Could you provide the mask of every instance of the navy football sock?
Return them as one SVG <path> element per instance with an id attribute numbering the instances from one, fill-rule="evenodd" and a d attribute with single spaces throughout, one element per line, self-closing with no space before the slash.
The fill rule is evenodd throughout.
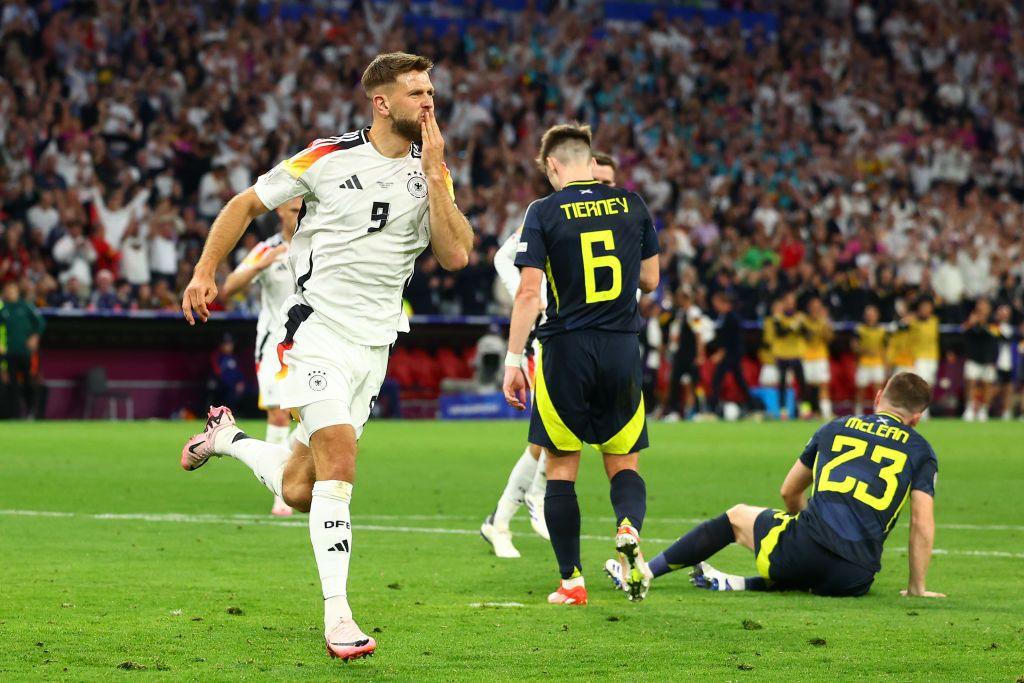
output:
<path id="1" fill-rule="evenodd" d="M 551 541 L 559 567 L 560 574 L 563 579 L 569 579 L 581 574 L 580 545 L 580 534 L 581 520 L 578 502 L 573 481 L 548 479 L 546 489 L 544 514 Z"/>
<path id="2" fill-rule="evenodd" d="M 639 473 L 633 470 L 621 470 L 610 480 L 610 497 L 618 525 L 625 523 L 632 525 L 639 533 L 643 524 L 646 512 L 646 488 L 645 483 Z"/>
<path id="3" fill-rule="evenodd" d="M 767 580 L 760 576 L 750 577 L 745 578 L 745 590 L 750 591 L 767 591 L 772 590 Z"/>
<path id="4" fill-rule="evenodd" d="M 679 568 L 691 566 L 708 559 L 734 541 L 735 537 L 728 515 L 724 514 L 701 523 L 649 562 L 649 567 L 655 577 L 659 576 Z"/>

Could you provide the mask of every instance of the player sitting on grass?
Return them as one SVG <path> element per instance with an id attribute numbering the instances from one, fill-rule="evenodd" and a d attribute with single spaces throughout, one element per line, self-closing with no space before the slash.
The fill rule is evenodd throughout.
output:
<path id="1" fill-rule="evenodd" d="M 915 428 L 930 403 L 930 387 L 913 372 L 895 375 L 875 397 L 875 414 L 832 420 L 817 430 L 788 474 L 781 489 L 787 512 L 741 504 L 693 529 L 648 563 L 655 578 L 688 565 L 694 567 L 691 579 L 696 586 L 713 590 L 800 590 L 828 596 L 859 596 L 867 593 L 879 569 L 883 545 L 905 503 L 910 499 L 909 583 L 902 595 L 945 597 L 926 589 L 925 577 L 930 562 L 934 536 L 933 498 L 937 467 L 935 452 Z M 704 561 L 735 541 L 754 552 L 759 577 L 745 578 L 719 572 Z M 605 569 L 617 588 L 622 588 L 620 563 L 609 559 Z M 812 496 L 808 501 L 803 492 L 812 485 Z"/>

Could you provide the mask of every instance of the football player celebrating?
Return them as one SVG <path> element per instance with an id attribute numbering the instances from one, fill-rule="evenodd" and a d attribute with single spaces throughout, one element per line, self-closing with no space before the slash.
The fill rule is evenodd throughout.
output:
<path id="1" fill-rule="evenodd" d="M 546 540 L 550 539 L 544 519 L 544 497 L 546 485 L 546 455 L 540 446 L 528 443 L 510 474 L 506 485 L 493 513 L 486 518 L 481 526 L 481 535 L 491 546 L 496 556 L 500 558 L 519 558 L 520 554 L 513 544 L 509 523 L 521 505 L 526 504 L 533 530 Z M 512 297 L 516 296 L 520 281 L 520 273 L 514 262 L 520 243 L 521 227 L 507 239 L 495 255 L 494 264 L 499 277 Z M 615 174 L 617 164 L 613 157 L 604 152 L 594 152 L 592 159 L 592 172 L 594 179 L 610 187 L 616 187 Z M 540 288 L 540 325 L 546 321 L 544 312 L 547 306 L 546 289 Z M 531 388 L 534 380 L 532 357 L 526 367 Z M 534 358 L 539 351 L 539 346 L 535 339 L 532 346 Z"/>
<path id="2" fill-rule="evenodd" d="M 259 388 L 259 406 L 267 412 L 266 442 L 287 448 L 291 420 L 288 412 L 280 408 L 275 376 L 279 368 L 276 362 L 276 352 L 271 341 L 271 333 L 283 327 L 282 308 L 285 300 L 295 292 L 295 278 L 289 266 L 287 250 L 297 225 L 303 199 L 297 197 L 278 207 L 276 212 L 281 221 L 281 230 L 272 237 L 257 244 L 225 281 L 221 294 L 222 298 L 228 299 L 253 284 L 260 286 L 260 310 L 257 322 L 257 338 L 255 350 L 255 364 Z M 292 510 L 279 495 L 275 495 L 271 513 L 283 517 L 292 514 Z"/>
<path id="3" fill-rule="evenodd" d="M 298 291 L 287 300 L 285 322 L 276 345 L 280 406 L 298 413 L 300 420 L 295 451 L 252 438 L 239 430 L 227 408 L 211 408 L 204 433 L 191 437 L 182 452 L 182 467 L 193 471 L 215 455 L 229 455 L 247 464 L 261 481 L 294 508 L 309 512 L 310 537 L 323 591 L 325 637 L 328 653 L 346 660 L 372 654 L 377 643 L 356 625 L 346 596 L 352 536 L 349 508 L 354 483 L 357 443 L 385 375 L 389 349 L 404 326 L 402 294 L 417 257 L 429 243 L 442 268 L 456 271 L 466 266 L 473 241 L 472 228 L 455 204 L 451 178 L 444 163 L 444 141 L 434 116 L 434 90 L 429 77 L 431 60 L 404 52 L 378 55 L 363 72 L 362 85 L 372 105 L 372 126 L 333 138 L 321 139 L 260 177 L 254 186 L 232 198 L 215 221 L 181 306 L 189 324 L 209 319 L 208 305 L 217 294 L 213 273 L 253 218 L 301 196 L 307 208 L 288 249 Z"/>
<path id="4" fill-rule="evenodd" d="M 818 428 L 789 472 L 781 488 L 785 511 L 740 504 L 696 527 L 648 563 L 655 578 L 684 567 L 694 567 L 691 577 L 696 586 L 712 590 L 800 590 L 828 596 L 859 596 L 868 592 L 880 567 L 883 545 L 905 504 L 910 501 L 909 581 L 902 595 L 945 597 L 925 588 L 934 540 L 934 502 L 937 460 L 931 445 L 914 429 L 928 407 L 932 393 L 927 383 L 914 373 L 898 373 L 875 395 L 875 414 L 835 419 Z M 754 552 L 759 576 L 746 578 L 717 571 L 704 561 L 735 541 Z M 622 587 L 619 562 L 609 559 L 605 569 L 616 587 Z M 808 501 L 804 493 L 810 485 L 812 494 Z"/>

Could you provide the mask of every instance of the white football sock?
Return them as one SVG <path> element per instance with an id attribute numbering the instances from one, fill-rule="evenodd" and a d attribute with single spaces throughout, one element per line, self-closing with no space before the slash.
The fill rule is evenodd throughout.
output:
<path id="1" fill-rule="evenodd" d="M 327 480 L 314 482 L 309 519 L 310 538 L 323 590 L 325 633 L 342 618 L 350 619 L 352 615 L 347 599 L 347 582 L 352 540 L 349 506 L 353 484 L 337 480 Z"/>
<path id="2" fill-rule="evenodd" d="M 269 443 L 282 446 L 287 448 L 289 445 L 290 426 L 277 426 L 268 424 L 266 430 L 266 441 Z"/>
<path id="3" fill-rule="evenodd" d="M 537 461 L 532 458 L 528 447 L 512 469 L 506 486 L 496 506 L 493 523 L 498 529 L 507 529 L 512 518 L 524 501 L 524 495 L 530 486 L 537 467 Z"/>
<path id="4" fill-rule="evenodd" d="M 214 445 L 215 452 L 233 457 L 248 466 L 259 480 L 276 496 L 282 496 L 283 480 L 283 472 L 291 452 L 287 447 L 271 443 L 250 437 L 235 439 L 242 431 L 236 427 L 220 430 Z"/>
<path id="5" fill-rule="evenodd" d="M 820 406 L 823 419 L 829 420 L 834 417 L 833 412 L 833 408 L 832 403 L 830 399 L 820 399 Z"/>
<path id="6" fill-rule="evenodd" d="M 566 589 L 570 590 L 577 587 L 585 587 L 584 577 L 582 575 L 569 579 L 561 579 L 561 586 Z"/>
<path id="7" fill-rule="evenodd" d="M 529 489 L 528 495 L 532 498 L 543 500 L 546 490 L 547 479 L 546 474 L 546 468 L 547 452 L 543 449 L 537 461 L 536 470 Z"/>

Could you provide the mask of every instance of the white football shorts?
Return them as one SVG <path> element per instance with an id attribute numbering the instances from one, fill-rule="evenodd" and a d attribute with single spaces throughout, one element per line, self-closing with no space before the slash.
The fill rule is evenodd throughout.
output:
<path id="1" fill-rule="evenodd" d="M 831 378 L 829 361 L 825 359 L 817 360 L 803 360 L 803 366 L 805 383 L 813 385 L 824 385 L 829 383 Z"/>
<path id="2" fill-rule="evenodd" d="M 339 335 L 308 307 L 296 306 L 290 311 L 283 340 L 276 350 L 281 360 L 281 366 L 276 376 L 278 380 L 277 393 L 282 408 L 295 408 L 308 422 L 299 438 L 305 443 L 316 430 L 330 425 L 349 424 L 355 429 L 357 438 L 361 435 L 386 375 L 389 353 L 389 346 L 366 346 L 354 343 Z M 314 404 L 321 404 L 309 412 L 303 409 Z M 330 414 L 324 414 L 324 406 L 330 406 Z"/>
<path id="3" fill-rule="evenodd" d="M 884 365 L 858 365 L 855 372 L 855 384 L 858 389 L 862 389 L 871 386 L 881 387 L 886 382 L 886 374 Z"/>
<path id="4" fill-rule="evenodd" d="M 979 381 L 989 383 L 995 382 L 996 378 L 996 370 L 994 364 L 986 364 L 978 363 L 967 359 L 964 366 L 964 379 L 968 381 Z"/>

